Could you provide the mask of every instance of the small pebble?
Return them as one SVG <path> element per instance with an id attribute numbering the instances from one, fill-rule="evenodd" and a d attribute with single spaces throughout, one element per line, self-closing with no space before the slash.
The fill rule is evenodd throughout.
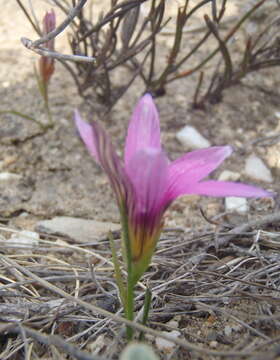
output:
<path id="1" fill-rule="evenodd" d="M 211 348 L 216 349 L 218 345 L 218 342 L 214 340 L 210 342 L 209 345 Z"/>
<path id="2" fill-rule="evenodd" d="M 124 350 L 121 354 L 120 359 L 123 360 L 159 360 L 159 359 L 155 354 L 153 350 L 150 346 L 147 345 L 142 343 L 130 343 Z"/>
<path id="3" fill-rule="evenodd" d="M 159 350 L 164 352 L 166 353 L 170 353 L 172 350 L 176 345 L 176 344 L 172 342 L 167 340 L 160 337 L 157 337 L 155 340 L 156 345 Z M 179 337 L 181 332 L 174 330 L 170 332 L 163 331 L 162 333 L 170 336 L 175 339 Z"/>
<path id="4" fill-rule="evenodd" d="M 234 172 L 229 170 L 224 170 L 220 175 L 218 179 L 218 180 L 223 181 L 238 181 L 240 178 L 240 174 L 238 172 Z"/>
<path id="5" fill-rule="evenodd" d="M 197 149 L 206 148 L 211 146 L 210 142 L 203 136 L 193 127 L 187 125 L 179 131 L 176 135 L 177 140 L 181 143 L 184 147 L 192 149 Z"/>
<path id="6" fill-rule="evenodd" d="M 236 332 L 240 332 L 242 329 L 243 328 L 241 324 L 236 324 L 232 325 L 232 330 Z"/>
<path id="7" fill-rule="evenodd" d="M 278 112 L 275 112 L 275 116 L 279 119 L 280 119 L 280 111 L 276 111 Z"/>
<path id="8" fill-rule="evenodd" d="M 19 216 L 21 218 L 25 218 L 29 216 L 28 212 L 23 211 Z"/>
<path id="9" fill-rule="evenodd" d="M 2 82 L 3 89 L 4 88 L 8 88 L 10 86 L 10 82 L 9 81 L 6 81 Z"/>
<path id="10" fill-rule="evenodd" d="M 265 164 L 261 159 L 254 155 L 252 155 L 247 158 L 245 166 L 245 171 L 246 175 L 254 179 L 259 180 L 270 183 L 273 181 L 272 176 L 270 171 Z"/>
<path id="11" fill-rule="evenodd" d="M 15 244 L 17 248 L 35 247 L 39 245 L 39 241 L 40 237 L 38 233 L 30 231 L 24 230 L 20 232 L 13 234 L 9 240 L 8 238 L 7 242 L 10 244 Z"/>
<path id="12" fill-rule="evenodd" d="M 2 182 L 14 180 L 17 180 L 21 178 L 21 176 L 17 174 L 6 172 L 1 172 L 0 175 L 0 181 Z"/>
<path id="13" fill-rule="evenodd" d="M 228 325 L 226 325 L 224 329 L 224 332 L 226 336 L 230 336 L 232 333 L 232 327 Z"/>
<path id="14" fill-rule="evenodd" d="M 115 231 L 119 229 L 119 224 L 115 224 L 110 222 L 102 222 L 98 221 L 71 217 L 59 216 L 53 218 L 49 220 L 45 220 L 39 221 L 36 225 L 35 230 L 39 232 L 45 232 L 51 234 L 56 234 L 63 235 L 80 243 L 83 242 L 96 242 L 102 237 L 107 236 L 109 231 Z"/>
<path id="15" fill-rule="evenodd" d="M 179 326 L 178 322 L 173 318 L 173 319 L 172 319 L 165 324 L 171 328 L 178 328 Z"/>
<path id="16" fill-rule="evenodd" d="M 8 166 L 16 162 L 17 160 L 17 156 L 13 155 L 11 155 L 6 157 L 5 157 L 3 161 L 4 161 L 4 165 L 7 166 Z"/>
<path id="17" fill-rule="evenodd" d="M 225 205 L 226 211 L 231 212 L 236 212 L 240 214 L 244 214 L 248 212 L 249 208 L 248 203 L 246 198 L 238 197 L 226 197 L 225 200 Z"/>

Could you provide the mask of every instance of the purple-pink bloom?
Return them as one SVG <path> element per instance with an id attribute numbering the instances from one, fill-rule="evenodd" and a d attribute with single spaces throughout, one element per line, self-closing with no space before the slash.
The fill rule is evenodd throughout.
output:
<path id="1" fill-rule="evenodd" d="M 97 122 L 90 124 L 83 121 L 76 110 L 75 115 L 75 122 L 80 134 L 90 153 L 101 166 L 108 176 L 111 185 L 115 193 L 122 217 L 122 221 L 126 218 L 129 238 L 128 251 L 131 256 L 135 281 L 137 281 L 149 264 L 163 225 L 163 214 L 171 203 L 177 198 L 182 195 L 194 194 L 223 197 L 228 196 L 253 197 L 268 197 L 272 194 L 258 187 L 239 183 L 208 180 L 202 181 L 232 153 L 232 148 L 228 146 L 216 146 L 187 153 L 174 161 L 170 162 L 161 146 L 159 115 L 151 95 L 147 94 L 140 99 L 134 110 L 128 129 L 125 146 L 123 162 L 116 153 L 109 137 Z"/>

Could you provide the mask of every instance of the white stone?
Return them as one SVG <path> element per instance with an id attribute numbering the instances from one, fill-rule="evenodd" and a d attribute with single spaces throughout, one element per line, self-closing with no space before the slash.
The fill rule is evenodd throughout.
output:
<path id="1" fill-rule="evenodd" d="M 176 137 L 177 139 L 184 147 L 193 149 L 197 149 L 206 148 L 211 146 L 210 142 L 203 136 L 193 127 L 187 125 L 178 132 L 177 131 Z"/>
<path id="2" fill-rule="evenodd" d="M 5 182 L 3 181 L 17 180 L 21 178 L 21 176 L 17 174 L 6 172 L 1 172 L 0 175 L 0 181 Z"/>
<path id="3" fill-rule="evenodd" d="M 224 332 L 226 336 L 230 336 L 232 333 L 232 327 L 228 325 L 226 325 L 224 329 Z"/>
<path id="4" fill-rule="evenodd" d="M 141 360 L 139 359 L 146 360 L 159 360 L 159 359 L 155 354 L 152 348 L 149 346 L 145 344 L 141 343 L 130 343 L 124 350 L 121 354 L 120 359 L 121 360 Z"/>
<path id="5" fill-rule="evenodd" d="M 243 326 L 240 324 L 233 324 L 232 326 L 232 330 L 236 332 L 238 332 L 242 331 Z"/>
<path id="6" fill-rule="evenodd" d="M 254 155 L 252 155 L 247 158 L 245 166 L 245 171 L 246 175 L 254 179 L 259 180 L 270 183 L 274 180 L 273 179 L 270 171 L 261 159 Z"/>
<path id="7" fill-rule="evenodd" d="M 214 340 L 210 342 L 209 345 L 211 348 L 216 349 L 218 345 L 218 342 Z"/>
<path id="8" fill-rule="evenodd" d="M 170 353 L 172 350 L 176 345 L 176 344 L 172 342 L 167 340 L 160 337 L 157 337 L 155 340 L 156 345 L 159 350 L 164 352 L 166 353 Z M 168 335 L 173 338 L 176 339 L 180 336 L 180 332 L 175 330 L 174 330 L 170 332 L 163 331 L 162 333 Z"/>
<path id="9" fill-rule="evenodd" d="M 10 239 L 6 240 L 9 244 L 13 244 L 18 248 L 35 247 L 39 245 L 39 241 L 40 237 L 38 233 L 30 231 L 24 230 L 17 233 L 13 234 Z"/>
<path id="10" fill-rule="evenodd" d="M 280 119 L 280 111 L 276 111 L 278 112 L 275 112 L 275 116 L 279 119 Z"/>
<path id="11" fill-rule="evenodd" d="M 220 175 L 218 179 L 218 180 L 223 181 L 238 181 L 240 179 L 240 175 L 239 173 L 228 170 L 224 170 Z"/>
<path id="12" fill-rule="evenodd" d="M 52 218 L 54 219 L 41 221 L 36 224 L 36 231 L 41 232 L 45 232 L 51 234 L 66 236 L 70 239 L 80 243 L 89 242 L 93 243 L 96 242 L 96 244 L 101 237 L 107 236 L 109 231 L 115 231 L 120 229 L 120 225 L 108 222 L 102 222 L 94 220 L 82 219 L 83 218 L 65 217 L 61 216 Z"/>
<path id="13" fill-rule="evenodd" d="M 165 324 L 171 328 L 179 328 L 179 325 L 177 321 L 173 319 L 171 320 Z"/>
<path id="14" fill-rule="evenodd" d="M 2 84 L 3 88 L 6 88 L 10 86 L 10 82 L 6 81 L 5 80 Z"/>
<path id="15" fill-rule="evenodd" d="M 249 208 L 246 198 L 238 197 L 226 197 L 225 200 L 225 205 L 226 211 L 231 212 L 236 212 L 240 214 L 244 214 L 244 213 L 248 212 Z"/>

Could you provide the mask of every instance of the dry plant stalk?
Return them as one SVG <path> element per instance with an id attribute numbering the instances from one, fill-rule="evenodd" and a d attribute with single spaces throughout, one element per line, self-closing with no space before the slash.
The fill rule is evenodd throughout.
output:
<path id="1" fill-rule="evenodd" d="M 85 0 L 52 0 L 51 3 L 65 13 L 66 19 L 50 36 L 55 37 L 67 28 L 72 55 L 67 55 L 49 51 L 42 46 L 46 40 L 44 36 L 33 42 L 27 39 L 22 39 L 25 46 L 41 55 L 47 55 L 55 58 L 63 64 L 75 81 L 79 94 L 98 110 L 97 104 L 102 105 L 100 110 L 111 109 L 129 88 L 135 79 L 139 77 L 144 83 L 146 92 L 150 92 L 156 96 L 164 95 L 169 83 L 192 75 L 199 72 L 199 80 L 194 96 L 194 105 L 201 108 L 206 101 L 213 103 L 220 101 L 224 89 L 235 84 L 250 72 L 273 66 L 279 66 L 279 41 L 277 35 L 277 29 L 279 21 L 277 16 L 260 33 L 248 38 L 242 57 L 237 66 L 233 64 L 229 42 L 246 21 L 268 0 L 260 0 L 238 17 L 225 36 L 221 34 L 221 30 L 224 26 L 223 22 L 227 4 L 227 0 L 222 0 L 219 6 L 215 0 L 201 0 L 194 7 L 190 8 L 189 0 L 185 0 L 182 6 L 178 8 L 172 45 L 163 68 L 159 69 L 158 62 L 159 51 L 158 37 L 164 27 L 169 21 L 164 0 L 112 0 L 108 9 L 104 13 L 100 13 L 97 20 L 93 20 L 92 14 L 95 10 L 95 3 Z M 206 23 L 204 32 L 190 51 L 184 51 L 182 44 L 188 36 L 194 36 L 191 32 L 185 31 L 191 18 L 196 15 L 197 11 L 210 4 L 212 9 L 211 17 L 205 16 Z M 216 38 L 218 45 L 210 54 L 196 64 L 185 68 L 193 60 L 193 56 L 204 47 L 211 35 Z M 205 68 L 216 55 L 221 55 L 205 95 L 199 96 L 204 77 Z M 30 10 L 23 4 L 23 0 L 16 0 L 29 21 L 40 37 L 34 9 Z M 221 62 L 224 62 L 224 71 L 219 71 Z M 145 5 L 145 14 L 142 10 Z M 125 69 L 120 72 L 120 68 Z"/>
<path id="2" fill-rule="evenodd" d="M 239 83 L 247 74 L 267 68 L 280 66 L 280 46 L 279 31 L 280 19 L 279 12 L 274 11 L 271 18 L 266 19 L 265 23 L 260 31 L 248 36 L 244 47 L 244 51 L 238 63 L 232 59 L 233 53 L 227 43 L 229 38 L 228 36 L 223 39 L 216 25 L 205 15 L 205 21 L 209 30 L 217 40 L 224 65 L 224 69 L 221 72 L 219 69 L 221 61 L 219 63 L 216 70 L 213 75 L 207 90 L 203 96 L 198 100 L 199 91 L 203 81 L 204 73 L 201 71 L 194 99 L 194 107 L 202 108 L 207 100 L 212 104 L 219 103 L 222 99 L 222 95 L 224 90 Z M 262 5 L 264 4 L 266 0 L 261 0 L 245 15 L 247 19 Z"/>

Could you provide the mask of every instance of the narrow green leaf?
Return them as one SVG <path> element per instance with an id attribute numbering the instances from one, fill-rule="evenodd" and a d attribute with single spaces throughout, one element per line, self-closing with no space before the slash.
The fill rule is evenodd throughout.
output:
<path id="1" fill-rule="evenodd" d="M 1 112 L 0 110 L 0 114 L 9 114 L 17 116 L 22 118 L 26 120 L 32 121 L 42 128 L 44 130 L 46 130 L 47 127 L 34 118 L 30 116 L 14 110 L 2 110 Z"/>
<path id="2" fill-rule="evenodd" d="M 112 259 L 114 266 L 115 275 L 117 284 L 119 289 L 121 300 L 124 307 L 126 307 L 126 293 L 125 288 L 122 277 L 121 273 L 120 264 L 118 259 L 116 250 L 112 233 L 111 234 L 111 230 L 108 235 L 110 246 L 112 254 Z"/>

